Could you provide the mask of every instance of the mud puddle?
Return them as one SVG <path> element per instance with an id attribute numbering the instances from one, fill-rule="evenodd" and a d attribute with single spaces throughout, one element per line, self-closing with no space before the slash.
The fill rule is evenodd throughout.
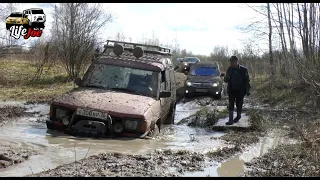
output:
<path id="1" fill-rule="evenodd" d="M 47 130 L 45 122 L 48 118 L 49 108 L 48 104 L 32 104 L 24 105 L 25 102 L 9 102 L 1 102 L 0 106 L 8 105 L 22 106 L 26 108 L 29 116 L 20 118 L 20 120 L 5 124 L 1 129 L 0 134 L 0 146 L 2 141 L 8 144 L 14 144 L 18 147 L 37 150 L 38 154 L 32 156 L 27 160 L 19 164 L 16 164 L 0 170 L 0 176 L 22 176 L 43 171 L 54 168 L 60 165 L 74 162 L 89 156 L 101 153 L 118 153 L 134 155 L 142 154 L 152 152 L 156 149 L 169 149 L 178 150 L 183 149 L 201 152 L 207 151 L 211 148 L 225 146 L 221 140 L 212 140 L 211 137 L 218 137 L 224 134 L 197 128 L 192 128 L 185 125 L 174 125 L 164 126 L 160 136 L 154 139 L 103 139 L 95 140 L 97 139 L 78 138 L 53 131 Z M 193 114 L 202 107 L 194 102 L 177 103 L 175 122 L 178 122 L 185 117 Z"/>
<path id="2" fill-rule="evenodd" d="M 266 136 L 259 139 L 261 140 L 256 144 L 247 147 L 243 152 L 232 157 L 226 160 L 221 163 L 207 159 L 205 162 L 205 167 L 203 171 L 191 172 L 186 173 L 182 176 L 187 177 L 232 177 L 241 176 L 244 171 L 249 170 L 245 164 L 249 162 L 255 158 L 263 155 L 269 151 L 269 150 L 274 148 L 281 144 L 295 143 L 295 141 L 288 140 L 288 138 L 283 137 L 281 132 L 276 131 L 271 133 Z"/>

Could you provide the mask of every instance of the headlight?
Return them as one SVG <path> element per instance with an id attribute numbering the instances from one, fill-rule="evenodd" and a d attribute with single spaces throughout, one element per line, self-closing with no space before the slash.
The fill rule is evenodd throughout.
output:
<path id="1" fill-rule="evenodd" d="M 186 84 L 187 86 L 191 86 L 193 84 L 191 82 L 187 81 Z"/>
<path id="2" fill-rule="evenodd" d="M 58 119 L 62 120 L 63 117 L 67 115 L 67 111 L 65 110 L 60 109 L 56 109 L 56 119 Z"/>
<path id="3" fill-rule="evenodd" d="M 132 130 L 136 130 L 137 125 L 137 121 L 130 120 L 126 120 L 125 125 L 125 129 Z"/>
<path id="4" fill-rule="evenodd" d="M 213 83 L 212 85 L 213 87 L 217 87 L 219 83 Z"/>
<path id="5" fill-rule="evenodd" d="M 182 63 L 186 66 L 189 64 L 186 62 Z"/>
<path id="6" fill-rule="evenodd" d="M 69 125 L 69 119 L 70 117 L 65 116 L 64 118 L 63 116 L 62 123 L 65 125 Z"/>

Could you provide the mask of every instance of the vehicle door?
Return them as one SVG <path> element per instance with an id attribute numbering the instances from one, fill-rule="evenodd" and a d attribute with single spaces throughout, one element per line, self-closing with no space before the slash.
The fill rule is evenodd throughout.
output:
<path id="1" fill-rule="evenodd" d="M 169 78 L 169 74 L 168 70 L 165 70 L 161 72 L 161 77 L 162 79 L 161 86 L 160 90 L 166 92 L 170 91 L 171 83 L 170 85 L 170 80 L 168 80 Z M 168 98 L 160 98 L 161 113 L 161 117 L 162 121 L 162 123 L 164 119 L 168 113 L 170 108 L 170 97 L 166 97 Z"/>

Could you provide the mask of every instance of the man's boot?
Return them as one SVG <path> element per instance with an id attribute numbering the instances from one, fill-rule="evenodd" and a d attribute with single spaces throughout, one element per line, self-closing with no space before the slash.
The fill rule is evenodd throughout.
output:
<path id="1" fill-rule="evenodd" d="M 229 121 L 225 123 L 227 124 L 225 125 L 232 125 L 233 123 L 233 111 L 229 110 Z"/>
<path id="2" fill-rule="evenodd" d="M 233 122 L 236 123 L 241 119 L 241 111 L 237 111 L 237 115 L 235 119 L 234 118 Z"/>

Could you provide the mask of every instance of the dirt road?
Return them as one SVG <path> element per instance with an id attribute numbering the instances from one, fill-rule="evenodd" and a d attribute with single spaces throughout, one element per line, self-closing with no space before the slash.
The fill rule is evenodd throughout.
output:
<path id="1" fill-rule="evenodd" d="M 217 170 L 223 168 L 222 164 L 231 157 L 240 152 L 239 157 L 236 161 L 242 161 L 240 157 L 242 152 L 252 152 L 249 146 L 260 141 L 254 133 L 241 133 L 241 136 L 235 136 L 230 132 L 219 132 L 199 127 L 191 127 L 186 123 L 178 123 L 183 119 L 187 119 L 205 106 L 212 109 L 218 109 L 222 112 L 226 108 L 224 100 L 216 101 L 209 98 L 200 98 L 200 100 L 187 100 L 183 99 L 177 106 L 176 110 L 175 125 L 164 126 L 160 136 L 154 139 L 135 139 L 97 140 L 73 137 L 48 131 L 45 126 L 45 122 L 49 110 L 49 106 L 45 104 L 33 104 L 25 105 L 24 102 L 2 102 L 2 108 L 5 105 L 12 105 L 16 108 L 22 109 L 22 113 L 16 117 L 16 121 L 8 122 L 1 127 L 0 136 L 0 141 L 4 144 L 10 145 L 5 152 L 13 151 L 15 154 L 5 154 L 13 160 L 8 160 L 9 163 L 0 170 L 0 176 L 23 176 L 32 174 L 35 176 L 72 176 L 76 175 L 83 176 L 208 176 L 220 176 Z M 273 143 L 268 142 L 256 147 L 261 148 L 269 148 L 273 146 Z M 243 171 L 244 163 L 238 163 L 239 174 Z M 21 157 L 28 157 L 26 161 L 13 161 Z M 244 116 L 243 118 L 244 122 L 249 117 Z M 280 141 L 269 137 L 265 137 L 273 140 Z M 223 172 L 229 171 L 227 167 Z M 242 143 L 241 147 L 236 144 Z M 17 151 L 20 147 L 21 152 Z M 258 152 L 255 156 L 259 156 Z M 251 155 L 255 153 L 248 153 Z"/>
<path id="2" fill-rule="evenodd" d="M 216 100 L 205 97 L 194 99 L 181 99 L 176 108 L 175 124 L 166 126 L 161 131 L 161 135 L 153 139 L 92 139 L 72 137 L 53 131 L 48 131 L 44 122 L 48 118 L 49 108 L 48 104 L 27 104 L 23 102 L 12 101 L 0 102 L 0 108 L 1 112 L 0 121 L 2 125 L 0 133 L 0 176 L 238 176 L 242 175 L 255 176 L 262 175 L 260 170 L 247 171 L 247 168 L 261 167 L 265 159 L 258 159 L 268 157 L 269 150 L 281 144 L 295 143 L 296 141 L 287 135 L 286 123 L 276 123 L 272 131 L 263 131 L 259 129 L 265 122 L 258 120 L 263 118 L 254 113 L 247 116 L 245 112 L 240 122 L 236 125 L 226 128 L 223 124 L 227 121 L 226 114 L 226 99 Z M 267 105 L 258 104 L 253 98 L 245 98 L 245 110 L 250 108 L 262 110 L 266 110 Z M 266 117 L 281 120 L 286 119 L 289 115 L 281 113 L 283 117 L 279 116 L 279 111 L 266 111 Z M 251 121 L 254 117 L 258 121 Z"/>

